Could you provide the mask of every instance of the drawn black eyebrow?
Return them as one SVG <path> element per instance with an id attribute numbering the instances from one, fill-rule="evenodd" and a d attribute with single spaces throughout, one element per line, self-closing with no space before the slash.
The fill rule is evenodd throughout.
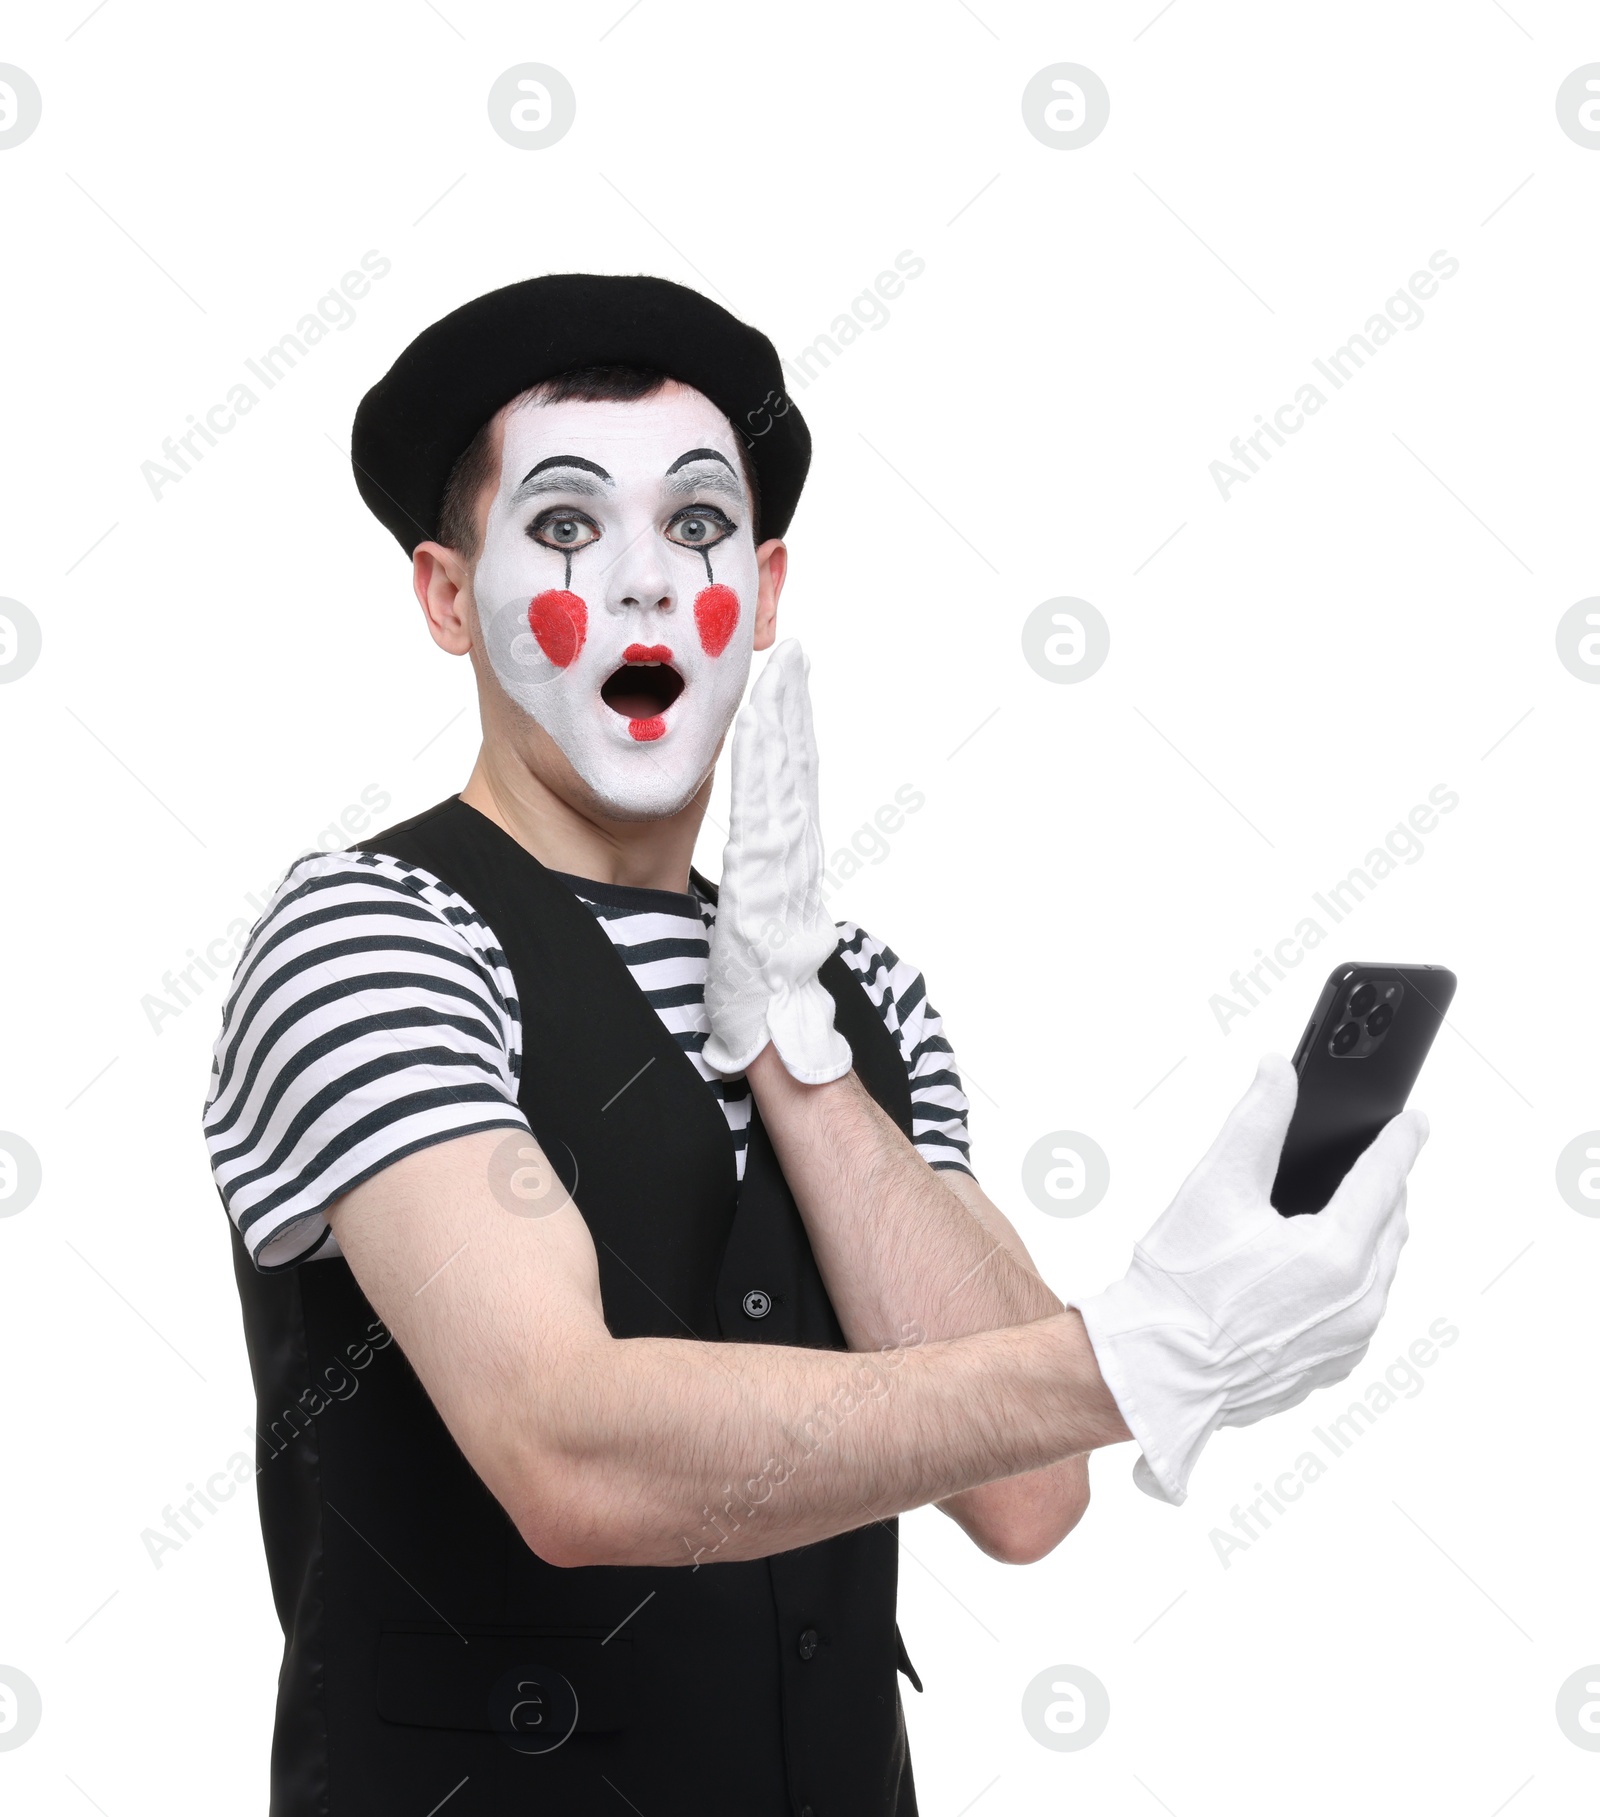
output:
<path id="1" fill-rule="evenodd" d="M 541 472 L 552 467 L 567 466 L 578 468 L 596 475 L 609 484 L 614 484 L 612 477 L 604 468 L 584 457 L 570 456 L 550 456 L 535 465 L 524 477 L 523 484 Z"/>
<path id="2" fill-rule="evenodd" d="M 689 451 L 679 457 L 665 472 L 670 475 L 692 461 L 708 459 L 718 461 L 733 471 L 732 465 L 723 454 L 711 448 L 697 448 Z"/>

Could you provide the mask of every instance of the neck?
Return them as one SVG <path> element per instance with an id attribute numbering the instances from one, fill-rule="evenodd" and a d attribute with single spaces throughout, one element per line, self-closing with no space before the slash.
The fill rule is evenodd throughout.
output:
<path id="1" fill-rule="evenodd" d="M 489 818 L 549 868 L 599 882 L 623 886 L 687 892 L 694 845 L 710 799 L 710 776 L 683 809 L 668 819 L 637 821 L 614 820 L 576 805 L 552 789 L 520 757 L 485 742 L 460 799 Z"/>

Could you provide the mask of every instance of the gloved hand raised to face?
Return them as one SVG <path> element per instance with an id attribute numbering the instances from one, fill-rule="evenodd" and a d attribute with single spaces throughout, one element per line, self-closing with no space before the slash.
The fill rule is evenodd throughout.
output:
<path id="1" fill-rule="evenodd" d="M 816 976 L 839 942 L 821 895 L 823 852 L 818 813 L 817 758 L 807 680 L 809 663 L 792 638 L 774 648 L 735 724 L 730 825 L 710 946 L 706 1001 L 712 1031 L 703 1052 L 709 1065 L 722 1075 L 737 1075 L 771 1040 L 791 1076 L 808 1085 L 842 1078 L 852 1065 L 850 1045 L 834 1027 L 834 1000 Z"/>
<path id="2" fill-rule="evenodd" d="M 1175 1504 L 1185 1500 L 1188 1477 L 1209 1435 L 1221 1425 L 1245 1425 L 1298 1404 L 1314 1389 L 1345 1378 L 1362 1358 L 1380 1319 L 1406 1236 L 1406 1178 L 1429 1131 L 1421 1112 L 1405 1111 L 1387 1125 L 1347 1174 L 1331 1202 L 1319 1214 L 1285 1218 L 1268 1199 L 1297 1093 L 1297 1077 L 1285 1058 L 1269 1053 L 1211 1149 L 1140 1244 L 1126 1276 L 1097 1296 L 1076 1301 L 1107 1384 L 1141 1451 L 1133 1478 L 1146 1493 Z"/>

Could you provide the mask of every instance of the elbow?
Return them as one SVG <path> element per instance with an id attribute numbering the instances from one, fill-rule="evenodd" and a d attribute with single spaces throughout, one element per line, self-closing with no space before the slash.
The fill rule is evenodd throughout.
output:
<path id="1" fill-rule="evenodd" d="M 614 1518 L 608 1514 L 603 1496 L 574 1486 L 558 1491 L 551 1483 L 549 1473 L 543 1473 L 537 1489 L 518 1494 L 514 1499 L 504 1502 L 525 1545 L 542 1561 L 561 1570 L 637 1562 L 637 1535 L 623 1534 Z"/>
<path id="2" fill-rule="evenodd" d="M 640 1510 L 628 1511 L 625 1497 L 603 1471 L 546 1457 L 529 1467 L 517 1492 L 501 1499 L 525 1545 L 544 1562 L 562 1570 L 599 1566 L 660 1565 L 674 1562 L 673 1556 Z"/>
<path id="3" fill-rule="evenodd" d="M 481 1478 L 509 1517 L 524 1545 L 542 1561 L 559 1569 L 665 1561 L 641 1556 L 650 1549 L 645 1514 L 606 1444 L 594 1442 L 594 1421 L 580 1398 L 571 1391 L 551 1393 L 533 1418 L 502 1417 L 484 1440 L 475 1459 Z M 586 1376 L 591 1388 L 603 1371 L 591 1365 Z"/>
<path id="4" fill-rule="evenodd" d="M 996 1561 L 1011 1565 L 1033 1565 L 1049 1555 L 1080 1522 L 1089 1504 L 1089 1486 L 1085 1459 L 1072 1459 L 1045 1475 L 1043 1480 L 1012 1479 L 977 1492 L 974 1500 L 963 1512 L 962 1525 L 979 1549 Z"/>
<path id="5" fill-rule="evenodd" d="M 600 1547 L 590 1546 L 566 1536 L 536 1531 L 532 1534 L 524 1532 L 523 1537 L 530 1550 L 544 1563 L 563 1570 L 577 1569 L 620 1562 Z"/>
<path id="6" fill-rule="evenodd" d="M 560 1569 L 575 1569 L 613 1562 L 609 1557 L 603 1556 L 603 1548 L 595 1542 L 594 1536 L 574 1532 L 535 1513 L 522 1515 L 515 1523 L 525 1546 L 544 1563 Z"/>
<path id="7" fill-rule="evenodd" d="M 1081 1516 L 1081 1512 L 1055 1519 L 1000 1520 L 969 1531 L 974 1541 L 985 1554 L 1000 1563 L 1019 1566 L 1037 1563 L 1050 1554 L 1074 1527 Z"/>

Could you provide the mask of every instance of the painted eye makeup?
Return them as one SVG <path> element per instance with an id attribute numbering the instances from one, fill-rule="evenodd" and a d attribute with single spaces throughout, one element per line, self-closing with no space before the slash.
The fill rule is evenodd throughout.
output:
<path id="1" fill-rule="evenodd" d="M 669 520 L 664 533 L 668 540 L 685 547 L 701 551 L 713 548 L 736 533 L 738 527 L 718 508 L 706 506 L 696 506 L 680 510 Z"/>
<path id="2" fill-rule="evenodd" d="M 539 514 L 527 527 L 526 534 L 533 540 L 545 547 L 568 553 L 599 540 L 601 533 L 597 525 L 585 514 L 569 508 L 553 508 Z"/>

